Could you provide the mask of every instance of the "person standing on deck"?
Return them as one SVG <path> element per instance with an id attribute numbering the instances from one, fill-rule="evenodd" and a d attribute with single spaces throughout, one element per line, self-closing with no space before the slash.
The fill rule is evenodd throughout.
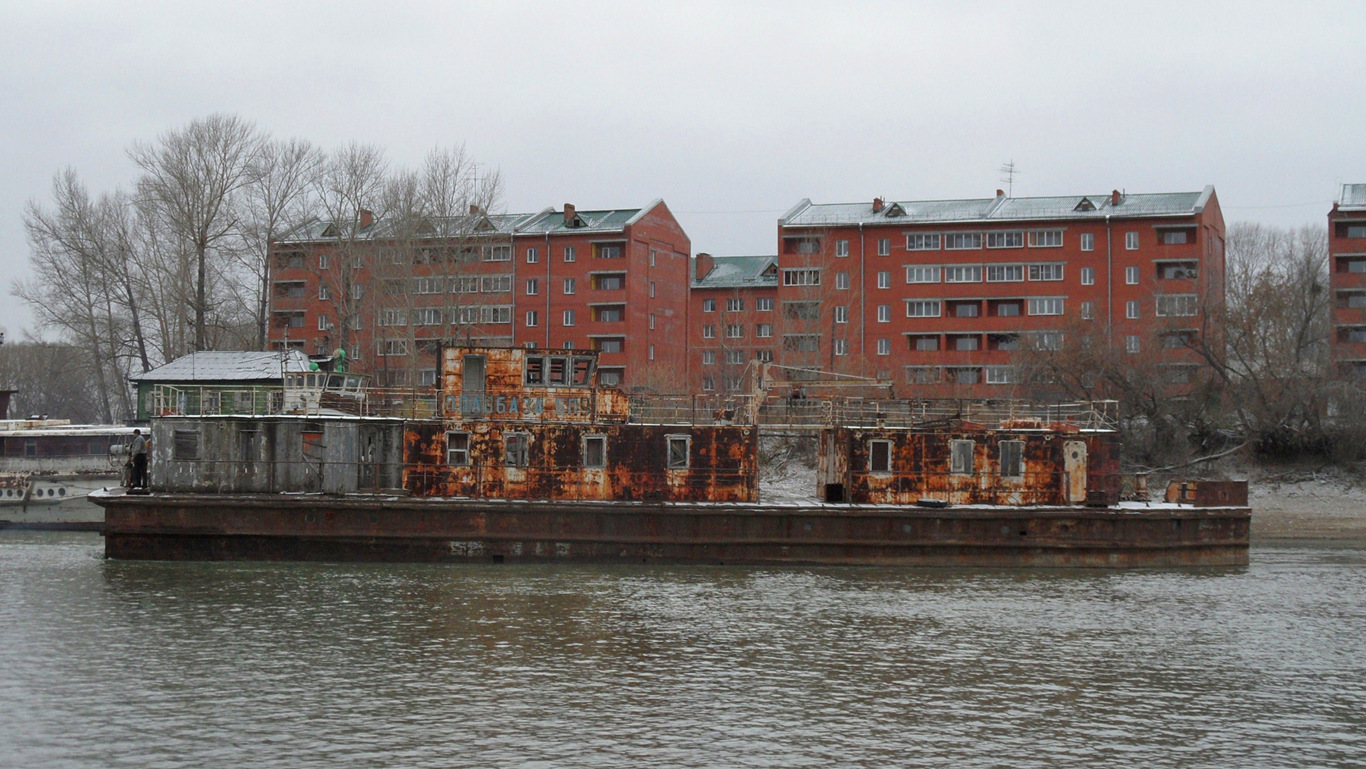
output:
<path id="1" fill-rule="evenodd" d="M 132 475 L 129 487 L 142 489 L 147 487 L 147 473 L 148 463 L 147 440 L 141 434 L 139 429 L 134 429 L 134 437 L 130 449 L 132 460 Z"/>

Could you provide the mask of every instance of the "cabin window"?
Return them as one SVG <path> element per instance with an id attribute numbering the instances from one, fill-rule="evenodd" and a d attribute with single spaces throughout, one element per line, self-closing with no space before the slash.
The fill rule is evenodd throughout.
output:
<path id="1" fill-rule="evenodd" d="M 470 449 L 469 444 L 470 434 L 466 432 L 446 432 L 447 464 L 453 466 L 468 466 L 470 462 Z"/>
<path id="2" fill-rule="evenodd" d="M 581 386 L 585 387 L 590 384 L 593 360 L 591 357 L 577 357 L 573 359 L 573 369 L 572 384 L 576 386 Z"/>
<path id="3" fill-rule="evenodd" d="M 505 447 L 504 464 L 509 467 L 527 467 L 529 463 L 529 436 L 525 433 L 512 433 L 504 437 Z"/>
<path id="4" fill-rule="evenodd" d="M 891 473 L 891 440 L 870 440 L 869 445 L 869 472 L 877 474 L 886 474 Z"/>
<path id="5" fill-rule="evenodd" d="M 1023 479 L 1023 455 L 1024 441 L 1009 440 L 999 442 L 999 452 L 1000 474 L 1003 478 Z"/>
<path id="6" fill-rule="evenodd" d="M 690 436 L 676 435 L 671 435 L 666 437 L 667 443 L 667 469 L 674 470 L 687 469 L 689 465 L 690 451 Z"/>
<path id="7" fill-rule="evenodd" d="M 194 430 L 175 430 L 173 434 L 173 450 L 172 459 L 177 460 L 185 460 L 190 461 L 199 459 L 200 437 L 199 432 Z"/>
<path id="8" fill-rule="evenodd" d="M 588 435 L 583 438 L 583 466 L 588 469 L 600 469 L 606 467 L 606 437 L 602 435 Z"/>
<path id="9" fill-rule="evenodd" d="M 959 475 L 972 475 L 974 471 L 974 456 L 975 442 L 970 440 L 950 440 L 950 447 L 951 454 L 950 469 L 951 473 Z"/>
<path id="10" fill-rule="evenodd" d="M 545 384 L 545 358 L 540 356 L 529 356 L 526 358 L 525 377 L 525 384 L 529 386 Z"/>
<path id="11" fill-rule="evenodd" d="M 560 356 L 549 357 L 549 372 L 547 383 L 556 386 L 562 386 L 568 383 L 568 367 L 569 363 L 567 358 Z"/>

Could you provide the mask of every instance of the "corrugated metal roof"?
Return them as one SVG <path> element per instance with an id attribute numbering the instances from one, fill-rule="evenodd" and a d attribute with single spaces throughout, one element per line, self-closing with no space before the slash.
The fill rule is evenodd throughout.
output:
<path id="1" fill-rule="evenodd" d="M 642 209 L 615 209 L 611 210 L 577 210 L 576 215 L 584 224 L 579 227 L 566 227 L 563 211 L 547 211 L 522 224 L 517 232 L 521 234 L 531 233 L 535 234 L 578 233 L 589 231 L 620 231 L 626 226 L 627 222 L 637 215 Z"/>
<path id="2" fill-rule="evenodd" d="M 202 351 L 186 355 L 142 374 L 129 377 L 134 382 L 249 381 L 281 380 L 283 370 L 294 372 L 305 372 L 310 370 L 310 361 L 305 354 L 297 350 L 291 350 L 286 353 L 275 351 Z"/>
<path id="3" fill-rule="evenodd" d="M 1339 209 L 1366 209 L 1366 184 L 1343 184 L 1341 196 L 1339 202 Z"/>
<path id="4" fill-rule="evenodd" d="M 780 225 L 808 227 L 844 225 L 884 225 L 963 222 L 1005 222 L 1039 220 L 1091 219 L 1167 216 L 1189 216 L 1199 213 L 1213 193 L 1212 186 L 1199 191 L 1172 193 L 1139 193 L 1123 194 L 1119 203 L 1114 205 L 1111 193 L 1045 197 L 1013 198 L 1004 196 L 980 199 L 925 201 L 887 201 L 881 212 L 874 213 L 871 203 L 815 204 L 798 205 L 781 220 Z"/>
<path id="5" fill-rule="evenodd" d="M 776 269 L 770 274 L 765 274 L 770 268 L 776 268 L 777 256 L 728 256 L 724 257 L 713 257 L 713 265 L 707 275 L 693 281 L 694 288 L 705 289 L 747 287 L 778 285 Z"/>
<path id="6" fill-rule="evenodd" d="M 493 234 L 552 234 L 621 231 L 642 213 L 662 201 L 657 201 L 647 208 L 576 211 L 577 217 L 583 224 L 579 227 L 570 227 L 565 225 L 563 212 L 548 208 L 538 212 L 509 214 L 480 214 L 452 217 L 434 218 L 424 222 L 417 233 L 417 237 L 466 237 Z M 301 225 L 279 239 L 280 243 L 304 243 L 335 238 L 339 227 L 334 227 L 334 221 L 316 220 Z M 359 240 L 374 240 L 394 237 L 398 225 L 391 221 L 378 220 L 373 225 L 358 232 L 355 237 Z"/>

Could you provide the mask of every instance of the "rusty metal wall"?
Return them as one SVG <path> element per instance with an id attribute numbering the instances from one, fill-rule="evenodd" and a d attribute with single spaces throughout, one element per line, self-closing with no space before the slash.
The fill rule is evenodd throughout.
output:
<path id="1" fill-rule="evenodd" d="M 588 361 L 595 369 L 596 353 L 589 351 L 530 350 L 519 348 L 450 347 L 443 350 L 442 389 L 442 414 L 447 420 L 484 419 L 530 422 L 625 422 L 629 413 L 629 398 L 614 388 L 601 388 L 584 385 L 543 386 L 527 385 L 525 377 L 528 357 Z M 484 377 L 481 388 L 472 382 L 467 389 L 465 379 L 465 358 L 481 358 L 484 362 Z M 597 375 L 590 369 L 588 383 Z"/>
<path id="2" fill-rule="evenodd" d="M 446 425 L 411 423 L 408 429 L 404 487 L 415 496 L 561 500 L 652 500 L 748 502 L 757 501 L 757 430 L 747 427 L 616 424 L 529 424 L 502 422 L 455 423 L 456 431 L 469 433 L 469 465 L 452 467 L 447 461 Z M 527 467 L 508 467 L 504 457 L 505 437 L 516 432 L 530 437 Z M 584 436 L 603 436 L 606 440 L 606 459 L 604 468 L 584 467 Z M 690 445 L 687 469 L 668 469 L 668 437 L 687 436 Z"/>
<path id="3" fill-rule="evenodd" d="M 838 427 L 824 431 L 820 442 L 819 473 L 822 484 L 842 483 L 843 500 L 857 504 L 893 504 L 912 505 L 923 499 L 958 505 L 1067 505 L 1067 480 L 1063 450 L 1066 440 L 1084 440 L 1088 449 L 1086 488 L 1103 490 L 1108 500 L 1112 488 L 1116 500 L 1118 492 L 1118 442 L 1113 432 L 1004 431 L 966 428 L 955 430 Z M 1001 476 L 999 458 L 1001 441 L 1022 441 L 1023 445 L 1023 477 Z M 973 475 L 951 473 L 951 442 L 963 439 L 974 442 Z M 891 472 L 871 472 L 870 447 L 874 439 L 891 443 Z M 831 488 L 827 485 L 817 490 L 823 499 L 831 499 Z"/>

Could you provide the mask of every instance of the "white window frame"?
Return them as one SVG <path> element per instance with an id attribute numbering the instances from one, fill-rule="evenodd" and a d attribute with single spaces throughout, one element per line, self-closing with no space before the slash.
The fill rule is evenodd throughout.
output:
<path id="1" fill-rule="evenodd" d="M 1095 250 L 1095 237 L 1094 233 L 1080 233 L 1080 250 L 1087 252 Z"/>
<path id="2" fill-rule="evenodd" d="M 821 268 L 783 268 L 782 273 L 783 286 L 792 286 L 796 287 L 817 286 L 821 285 Z"/>
<path id="3" fill-rule="evenodd" d="M 985 282 L 1025 282 L 1026 265 L 1020 263 L 1012 264 L 997 264 L 987 265 L 985 271 Z"/>
<path id="4" fill-rule="evenodd" d="M 943 268 L 944 283 L 975 283 L 983 281 L 983 265 L 948 265 Z"/>
<path id="5" fill-rule="evenodd" d="M 1064 280 L 1065 270 L 1065 263 L 1061 262 L 1031 263 L 1028 270 L 1028 279 L 1032 282 L 1054 282 Z"/>
<path id="6" fill-rule="evenodd" d="M 1135 231 L 1130 231 L 1125 233 L 1125 250 L 1139 250 L 1139 233 Z"/>
<path id="7" fill-rule="evenodd" d="M 882 256 L 890 256 L 890 246 L 891 240 L 888 238 L 882 238 L 878 240 L 877 247 L 877 255 Z"/>
<path id="8" fill-rule="evenodd" d="M 849 240 L 845 239 L 837 239 L 835 242 L 835 256 L 839 258 L 847 257 L 850 255 Z"/>
<path id="9" fill-rule="evenodd" d="M 941 250 L 943 238 L 941 233 L 906 233 L 906 250 L 911 251 L 936 251 Z"/>
<path id="10" fill-rule="evenodd" d="M 941 282 L 942 276 L 942 267 L 938 265 L 906 265 L 906 282 L 908 285 L 917 284 L 937 284 Z"/>
<path id="11" fill-rule="evenodd" d="M 1011 230 L 1009 231 L 990 231 L 986 233 L 986 248 L 991 249 L 1020 248 L 1024 247 L 1024 232 L 1021 230 Z"/>
<path id="12" fill-rule="evenodd" d="M 1063 246 L 1064 235 L 1062 229 L 1048 229 L 1046 230 L 1034 230 L 1029 232 L 1028 242 L 1029 248 L 1058 248 Z"/>
<path id="13" fill-rule="evenodd" d="M 1065 299 L 1061 297 L 1030 297 L 1028 301 L 1027 312 L 1028 316 L 1052 316 L 1063 315 L 1065 310 Z"/>
<path id="14" fill-rule="evenodd" d="M 942 300 L 916 300 L 906 299 L 906 317 L 911 318 L 942 317 Z"/>
<path id="15" fill-rule="evenodd" d="M 1125 268 L 1125 281 L 1126 285 L 1137 285 L 1139 282 L 1139 267 L 1135 266 L 1129 266 Z"/>

